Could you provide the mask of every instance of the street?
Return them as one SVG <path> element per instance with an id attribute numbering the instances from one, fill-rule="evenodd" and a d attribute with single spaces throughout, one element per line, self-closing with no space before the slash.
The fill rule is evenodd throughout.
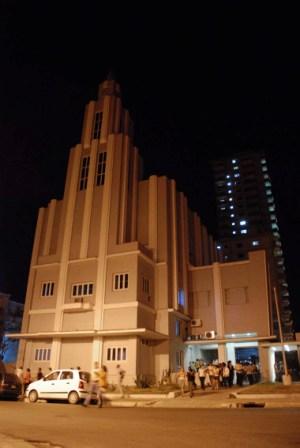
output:
<path id="1" fill-rule="evenodd" d="M 300 409 L 180 409 L 126 408 L 105 408 L 99 409 L 93 406 L 86 408 L 79 405 L 73 405 L 58 403 L 39 403 L 33 404 L 18 402 L 0 401 L 0 433 L 30 441 L 41 442 L 50 442 L 54 445 L 65 448 L 88 448 L 141 447 L 145 448 L 164 447 L 169 448 L 202 446 L 203 448 L 230 447 L 268 448 L 299 447 L 300 441 Z"/>

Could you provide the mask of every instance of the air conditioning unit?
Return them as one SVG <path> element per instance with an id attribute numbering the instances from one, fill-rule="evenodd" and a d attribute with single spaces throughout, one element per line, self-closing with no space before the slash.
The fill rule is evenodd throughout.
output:
<path id="1" fill-rule="evenodd" d="M 216 331 L 212 330 L 213 331 L 206 331 L 204 334 L 205 339 L 215 339 L 216 337 Z"/>
<path id="2" fill-rule="evenodd" d="M 203 324 L 201 319 L 192 319 L 191 322 L 191 327 L 201 327 L 202 325 Z"/>

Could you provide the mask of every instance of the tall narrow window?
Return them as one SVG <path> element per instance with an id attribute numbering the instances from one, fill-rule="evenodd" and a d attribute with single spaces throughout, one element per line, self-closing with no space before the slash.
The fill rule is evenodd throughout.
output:
<path id="1" fill-rule="evenodd" d="M 96 178 L 96 184 L 97 186 L 104 185 L 105 177 L 106 163 L 107 153 L 105 152 L 100 152 L 98 155 L 97 171 Z"/>
<path id="2" fill-rule="evenodd" d="M 113 284 L 114 286 L 114 290 L 119 290 L 128 289 L 129 278 L 128 273 L 124 273 L 126 274 L 115 274 L 114 276 L 114 280 Z"/>
<path id="3" fill-rule="evenodd" d="M 98 112 L 95 113 L 94 127 L 93 132 L 93 139 L 99 139 L 101 131 L 102 119 L 103 113 L 98 111 Z"/>
<path id="4" fill-rule="evenodd" d="M 42 284 L 42 290 L 41 294 L 43 297 L 46 296 L 53 296 L 54 292 L 54 282 L 46 282 Z"/>
<path id="5" fill-rule="evenodd" d="M 85 190 L 87 187 L 88 176 L 89 170 L 90 157 L 88 156 L 84 157 L 83 156 L 81 167 L 80 176 L 80 180 L 79 187 L 80 191 Z"/>

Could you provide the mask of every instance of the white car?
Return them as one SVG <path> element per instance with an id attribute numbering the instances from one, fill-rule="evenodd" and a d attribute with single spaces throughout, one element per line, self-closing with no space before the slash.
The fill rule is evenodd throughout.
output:
<path id="1" fill-rule="evenodd" d="M 71 404 L 75 404 L 86 397 L 88 388 L 88 384 L 90 380 L 90 374 L 87 372 L 75 369 L 60 369 L 53 371 L 41 379 L 33 382 L 28 386 L 25 394 L 29 401 L 33 403 L 39 399 L 52 400 L 67 400 Z"/>

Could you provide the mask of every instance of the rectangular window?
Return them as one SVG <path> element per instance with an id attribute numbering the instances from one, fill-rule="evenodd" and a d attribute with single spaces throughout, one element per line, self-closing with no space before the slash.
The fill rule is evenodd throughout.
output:
<path id="1" fill-rule="evenodd" d="M 129 277 L 128 273 L 123 273 L 125 274 L 115 274 L 114 277 L 113 286 L 114 284 L 114 290 L 121 290 L 128 289 L 129 279 Z"/>
<path id="2" fill-rule="evenodd" d="M 109 347 L 111 348 L 107 348 L 107 361 L 126 361 L 127 359 L 127 348 L 125 347 Z"/>
<path id="3" fill-rule="evenodd" d="M 142 290 L 144 293 L 149 295 L 150 291 L 150 283 L 149 279 L 147 279 L 143 277 L 142 280 Z"/>
<path id="4" fill-rule="evenodd" d="M 98 154 L 97 170 L 96 177 L 96 185 L 99 186 L 104 185 L 105 179 L 106 164 L 107 154 L 106 152 L 101 152 L 99 153 Z"/>
<path id="5" fill-rule="evenodd" d="M 72 297 L 89 296 L 93 294 L 93 283 L 84 283 L 82 284 L 76 284 L 72 285 Z"/>
<path id="6" fill-rule="evenodd" d="M 93 134 L 93 139 L 99 139 L 101 132 L 102 121 L 103 113 L 98 111 L 98 112 L 95 113 L 94 125 Z"/>
<path id="7" fill-rule="evenodd" d="M 89 171 L 90 157 L 88 156 L 84 157 L 83 157 L 81 165 L 80 175 L 79 190 L 81 191 L 86 189 L 87 188 L 87 184 Z"/>
<path id="8" fill-rule="evenodd" d="M 49 296 L 53 296 L 54 292 L 54 282 L 44 282 L 46 283 L 42 283 L 42 291 L 41 295 L 44 297 Z"/>
<path id="9" fill-rule="evenodd" d="M 39 349 L 35 349 L 35 361 L 49 361 L 50 359 L 51 353 L 51 349 L 45 348 L 37 348 Z"/>
<path id="10" fill-rule="evenodd" d="M 183 289 L 179 289 L 178 294 L 178 305 L 182 306 L 183 308 L 185 304 L 185 294 Z"/>

